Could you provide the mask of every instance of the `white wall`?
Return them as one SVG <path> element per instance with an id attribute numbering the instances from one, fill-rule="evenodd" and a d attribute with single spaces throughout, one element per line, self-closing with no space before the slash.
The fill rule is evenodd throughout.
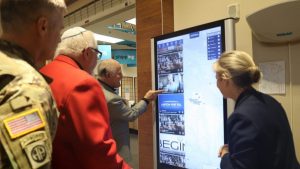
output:
<path id="1" fill-rule="evenodd" d="M 287 94 L 282 96 L 273 96 L 282 104 L 286 111 L 290 122 L 294 137 L 294 141 L 296 146 L 296 151 L 299 162 L 300 160 L 300 101 L 300 78 L 296 74 L 296 72 L 300 72 L 299 68 L 300 62 L 300 56 L 299 43 L 290 44 L 291 51 L 293 60 L 289 62 L 288 45 L 278 47 L 275 45 L 277 53 L 272 51 L 273 46 L 261 44 L 255 40 L 247 23 L 245 17 L 250 14 L 258 10 L 287 0 L 274 0 L 270 1 L 258 0 L 174 0 L 174 26 L 175 30 L 179 30 L 190 27 L 222 19 L 229 17 L 227 6 L 235 3 L 239 4 L 240 12 L 240 18 L 235 25 L 236 29 L 236 49 L 245 51 L 254 56 L 254 59 L 259 61 L 274 60 L 278 59 L 288 61 L 286 68 L 287 76 L 286 80 Z"/>
<path id="2" fill-rule="evenodd" d="M 137 77 L 137 67 L 127 67 L 127 65 L 122 65 L 123 76 L 133 77 Z"/>
<path id="3" fill-rule="evenodd" d="M 245 16 L 257 10 L 268 6 L 275 3 L 281 2 L 284 0 L 274 0 L 270 1 L 258 0 L 201 0 L 174 0 L 174 29 L 177 30 L 183 29 L 189 27 L 198 25 L 226 18 L 229 16 L 227 10 L 227 6 L 231 4 L 238 3 L 240 7 L 240 18 L 236 25 L 236 44 L 237 49 L 243 50 L 252 55 L 252 48 L 251 31 L 247 23 L 246 24 Z"/>

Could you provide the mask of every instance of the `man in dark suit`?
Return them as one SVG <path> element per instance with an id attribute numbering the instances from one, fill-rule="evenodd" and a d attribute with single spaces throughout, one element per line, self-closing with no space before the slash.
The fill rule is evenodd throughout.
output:
<path id="1" fill-rule="evenodd" d="M 132 107 L 128 106 L 127 101 L 120 96 L 116 94 L 115 89 L 120 87 L 120 82 L 123 76 L 122 74 L 121 65 L 117 61 L 112 59 L 107 60 L 101 61 L 98 67 L 98 72 L 99 80 L 102 86 L 108 107 L 108 110 L 110 114 L 110 122 L 112 130 L 113 136 L 117 143 L 117 150 L 119 154 L 123 157 L 126 162 L 130 163 L 131 161 L 130 145 L 129 132 L 129 126 L 128 122 L 133 121 L 141 115 L 147 110 L 147 105 L 156 98 L 157 94 L 163 92 L 159 90 L 149 90 L 145 95 L 143 99 L 137 103 Z"/>

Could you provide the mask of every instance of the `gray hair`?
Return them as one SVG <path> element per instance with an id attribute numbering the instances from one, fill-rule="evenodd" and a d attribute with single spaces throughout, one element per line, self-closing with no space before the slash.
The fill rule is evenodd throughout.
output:
<path id="1" fill-rule="evenodd" d="M 100 62 L 97 68 L 97 72 L 99 77 L 104 77 L 108 74 L 116 74 L 118 69 L 117 70 L 118 66 L 120 66 L 119 62 L 113 59 L 106 59 L 108 60 L 104 60 Z"/>
<path id="2" fill-rule="evenodd" d="M 61 37 L 61 41 L 58 46 L 56 51 L 56 55 L 66 55 L 72 58 L 75 58 L 81 55 L 82 51 L 88 47 L 95 48 L 97 47 L 97 43 L 95 38 L 93 32 L 87 30 L 81 27 L 74 27 L 65 31 Z"/>
<path id="3" fill-rule="evenodd" d="M 242 51 L 230 51 L 222 54 L 218 60 L 218 61 L 214 63 L 213 67 L 215 72 L 221 75 L 221 78 L 226 79 L 232 79 L 235 85 L 239 86 L 240 87 L 246 87 L 250 86 L 254 83 L 258 82 L 262 76 L 261 72 L 257 66 L 256 66 L 254 61 L 252 57 L 247 53 Z"/>
<path id="4" fill-rule="evenodd" d="M 38 18 L 47 14 L 54 13 L 58 10 L 66 10 L 66 5 L 64 1 L 65 0 L 1 0 L 1 5 L 0 9 L 1 15 L 2 28 L 3 32 L 22 32 L 27 31 L 26 26 L 31 23 L 36 21 Z"/>

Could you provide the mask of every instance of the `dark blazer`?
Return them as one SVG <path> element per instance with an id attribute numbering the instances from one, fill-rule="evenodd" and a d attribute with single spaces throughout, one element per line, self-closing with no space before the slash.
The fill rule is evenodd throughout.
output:
<path id="1" fill-rule="evenodd" d="M 116 148 L 116 144 L 112 137 L 111 130 L 109 124 L 109 115 L 104 95 L 98 81 L 86 72 L 80 69 L 79 65 L 69 57 L 61 55 L 57 57 L 50 63 L 41 69 L 42 72 L 53 79 L 53 81 L 50 85 L 52 90 L 58 107 L 61 114 L 59 118 L 57 133 L 53 145 L 53 159 L 52 164 L 54 169 L 126 169 L 130 168 L 117 153 Z"/>
<path id="2" fill-rule="evenodd" d="M 114 89 L 109 86 L 103 82 L 100 81 L 107 102 L 108 108 L 108 110 L 110 114 L 110 123 L 112 130 L 113 136 L 117 143 L 117 150 L 119 154 L 123 157 L 125 161 L 130 163 L 131 161 L 130 145 L 129 130 L 129 126 L 128 122 L 133 121 L 146 111 L 147 107 L 147 103 L 143 100 L 142 100 L 137 103 L 132 107 L 129 107 L 124 99 L 120 96 L 115 93 Z"/>
<path id="3" fill-rule="evenodd" d="M 234 111 L 227 121 L 227 132 L 229 148 L 229 153 L 223 156 L 221 160 L 221 169 L 300 169 L 299 165 L 296 158 L 292 134 L 286 114 L 283 108 L 275 99 L 252 88 L 242 93 L 237 99 Z"/>

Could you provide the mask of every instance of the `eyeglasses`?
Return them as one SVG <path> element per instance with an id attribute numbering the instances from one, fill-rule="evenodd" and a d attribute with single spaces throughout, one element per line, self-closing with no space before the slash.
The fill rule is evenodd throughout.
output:
<path id="1" fill-rule="evenodd" d="M 97 53 L 97 58 L 100 60 L 102 56 L 102 52 L 101 52 L 97 49 L 90 47 L 90 49 L 91 49 L 95 52 Z"/>

